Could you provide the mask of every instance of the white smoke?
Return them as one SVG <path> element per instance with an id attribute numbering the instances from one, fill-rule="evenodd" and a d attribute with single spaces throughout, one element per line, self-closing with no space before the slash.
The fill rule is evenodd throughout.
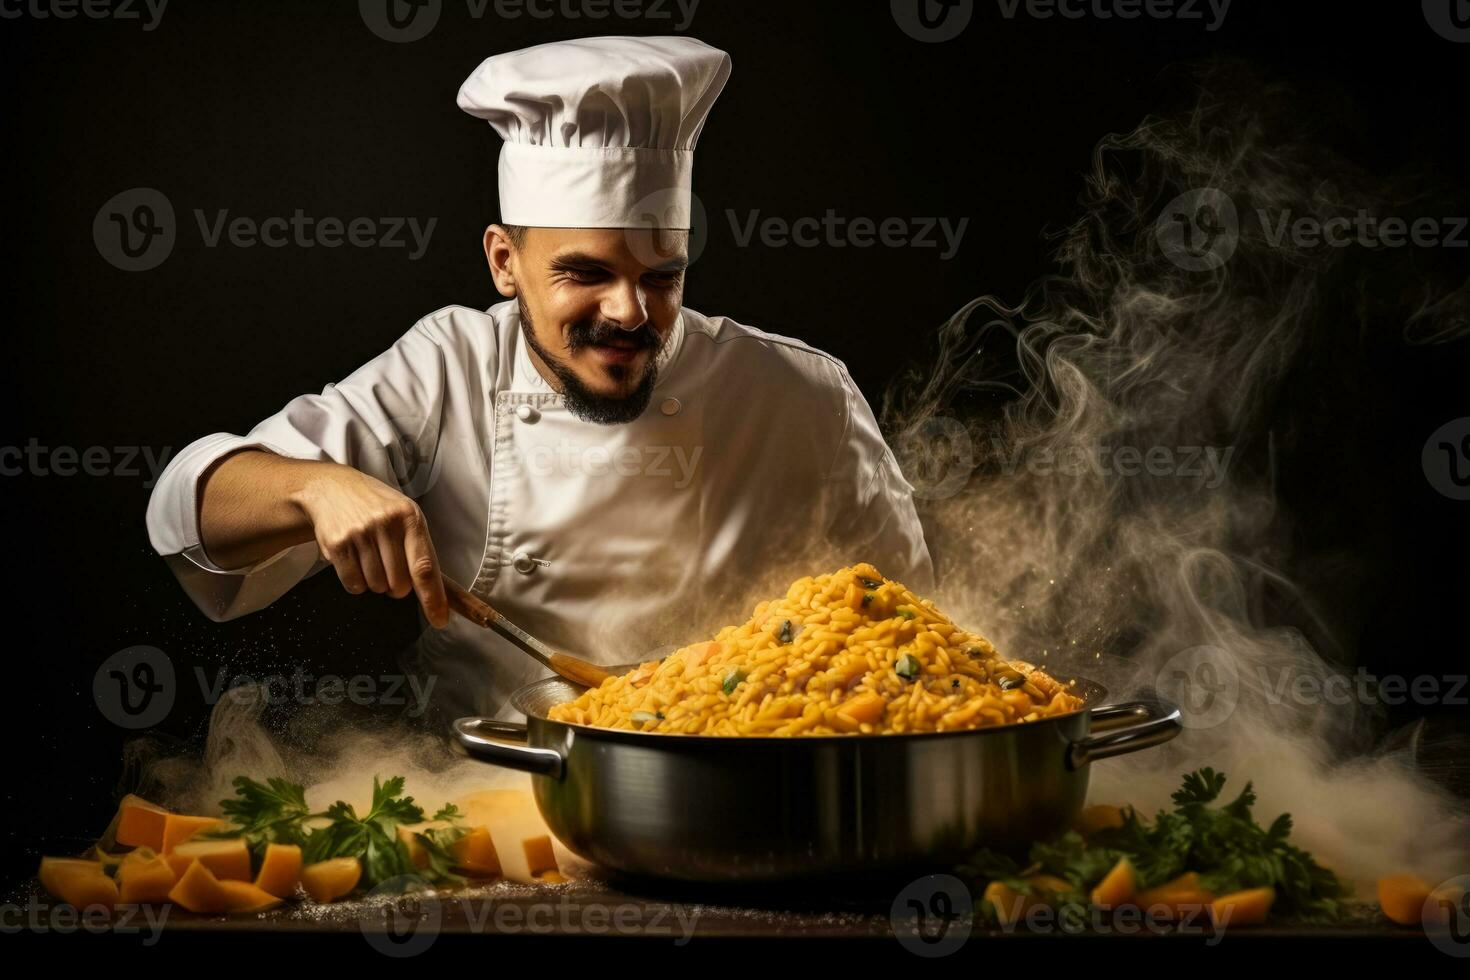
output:
<path id="1" fill-rule="evenodd" d="M 1133 803 L 1147 813 L 1166 804 L 1182 773 L 1205 764 L 1227 773 L 1235 791 L 1251 779 L 1259 792 L 1258 817 L 1293 813 L 1297 842 L 1362 889 L 1383 873 L 1417 870 L 1434 882 L 1470 870 L 1470 822 L 1463 807 L 1414 766 L 1412 747 L 1383 751 L 1375 711 L 1361 703 L 1281 696 L 1282 683 L 1327 684 L 1349 665 L 1328 663 L 1276 610 L 1311 606 L 1283 573 L 1291 529 L 1274 488 L 1276 458 L 1310 439 L 1275 410 L 1297 364 L 1387 322 L 1410 344 L 1433 344 L 1465 336 L 1470 291 L 1461 272 L 1444 288 L 1410 257 L 1361 259 L 1365 251 L 1274 241 L 1258 213 L 1325 220 L 1338 215 L 1436 213 L 1418 186 L 1375 180 L 1308 137 L 1305 114 L 1289 91 L 1265 84 L 1238 67 L 1215 65 L 1199 72 L 1199 102 L 1178 116 L 1149 118 L 1130 133 L 1105 137 L 1096 149 L 1075 222 L 1057 236 L 1059 272 L 1038 282 L 1016 308 L 985 295 L 962 308 L 940 331 L 938 359 L 893 384 L 882 418 L 918 491 L 939 580 L 938 601 L 955 619 L 992 636 L 1005 654 L 1102 681 L 1116 701 L 1173 687 L 1190 726 L 1170 744 L 1095 765 L 1092 800 Z M 1175 229 L 1171 209 L 1201 220 L 1192 231 Z"/>

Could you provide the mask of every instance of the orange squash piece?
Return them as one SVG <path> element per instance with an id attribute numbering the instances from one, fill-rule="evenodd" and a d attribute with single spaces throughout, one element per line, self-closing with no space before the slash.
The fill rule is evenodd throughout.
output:
<path id="1" fill-rule="evenodd" d="M 530 874 L 533 878 L 542 872 L 559 870 L 550 836 L 543 835 L 523 840 L 522 846 Z"/>
<path id="2" fill-rule="evenodd" d="M 1086 838 L 1102 830 L 1120 827 L 1124 825 L 1124 810 L 1120 807 L 1108 804 L 1099 804 L 1086 807 L 1081 811 L 1073 827 Z"/>
<path id="3" fill-rule="evenodd" d="M 43 857 L 37 875 L 48 893 L 80 910 L 95 906 L 105 907 L 109 912 L 117 905 L 119 895 L 116 882 L 106 874 L 100 862 L 80 859 Z"/>
<path id="4" fill-rule="evenodd" d="M 501 867 L 498 855 L 488 828 L 483 826 L 474 828 L 454 842 L 451 847 L 456 869 L 471 877 L 490 877 L 500 874 Z M 551 864 L 555 867 L 554 856 Z"/>
<path id="5" fill-rule="evenodd" d="M 219 881 L 203 863 L 196 860 L 190 864 L 168 895 L 170 901 L 190 911 L 205 914 L 240 913 L 260 911 L 280 903 L 281 899 L 267 893 L 249 881 Z"/>
<path id="6" fill-rule="evenodd" d="M 1216 924 L 1227 927 L 1258 925 L 1265 921 L 1275 897 L 1274 888 L 1268 886 L 1239 891 L 1220 896 L 1211 903 L 1211 917 Z"/>
<path id="7" fill-rule="evenodd" d="M 988 883 L 982 897 L 991 903 L 1001 924 L 1005 926 L 1012 926 L 1018 923 L 1034 908 L 1041 904 L 1033 896 L 1024 895 L 997 879 Z"/>
<path id="8" fill-rule="evenodd" d="M 128 794 L 122 800 L 118 809 L 115 839 L 117 844 L 135 847 L 146 847 L 156 852 L 162 852 L 166 819 L 169 815 L 169 811 L 133 794 Z"/>
<path id="9" fill-rule="evenodd" d="M 177 876 L 171 863 L 165 856 L 152 854 L 151 850 L 145 848 L 130 855 L 119 864 L 116 875 L 121 903 L 130 905 L 161 903 L 167 901 L 169 893 L 177 882 Z"/>
<path id="10" fill-rule="evenodd" d="M 246 881 L 224 880 L 217 883 L 226 904 L 225 912 L 232 913 L 252 913 L 266 910 L 282 903 L 284 899 L 266 892 L 254 883 Z"/>
<path id="11" fill-rule="evenodd" d="M 836 709 L 840 713 L 844 714 L 860 724 L 866 723 L 875 724 L 883 718 L 886 706 L 886 700 L 879 694 L 870 692 L 859 695 L 845 702 Z"/>
<path id="12" fill-rule="evenodd" d="M 1136 873 L 1128 857 L 1122 857 L 1093 889 L 1090 895 L 1090 900 L 1093 905 L 1103 908 L 1112 908 L 1130 903 L 1134 899 L 1137 885 Z"/>
<path id="13" fill-rule="evenodd" d="M 328 903 L 349 893 L 357 886 L 361 876 L 362 868 L 359 859 L 351 857 L 345 857 L 326 860 L 308 865 L 301 871 L 301 884 L 311 898 L 320 903 Z"/>
<path id="14" fill-rule="evenodd" d="M 429 862 L 429 854 L 423 844 L 417 838 L 416 833 L 423 833 L 423 825 L 405 826 L 399 825 L 396 832 L 398 840 L 406 848 L 411 864 L 418 869 L 423 869 L 427 867 Z"/>
<path id="15" fill-rule="evenodd" d="M 187 841 L 178 845 L 165 857 L 172 867 L 176 875 L 182 877 L 192 862 L 197 861 L 205 866 L 217 879 L 252 881 L 251 860 L 247 844 L 243 838 L 212 840 L 208 839 Z"/>
<path id="16" fill-rule="evenodd" d="M 269 843 L 255 881 L 256 886 L 268 894 L 283 898 L 293 894 L 300 879 L 303 863 L 301 848 L 297 845 Z"/>
<path id="17" fill-rule="evenodd" d="M 1178 877 L 1154 888 L 1137 893 L 1130 904 L 1148 912 L 1175 917 L 1190 915 L 1209 907 L 1216 897 L 1200 886 L 1198 872 L 1186 872 Z"/>
<path id="18" fill-rule="evenodd" d="M 1377 888 L 1379 903 L 1385 915 L 1392 921 L 1401 925 L 1418 925 L 1422 922 L 1424 906 L 1431 894 L 1431 886 L 1422 877 L 1412 874 L 1396 874 L 1383 877 L 1378 881 Z"/>
<path id="19" fill-rule="evenodd" d="M 199 832 L 219 825 L 222 821 L 218 818 L 175 814 L 166 814 L 161 845 L 158 849 L 165 854 L 172 852 L 176 847 Z"/>

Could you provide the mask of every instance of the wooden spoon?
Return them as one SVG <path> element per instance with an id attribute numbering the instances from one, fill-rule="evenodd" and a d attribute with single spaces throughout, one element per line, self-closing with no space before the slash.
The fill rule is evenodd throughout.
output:
<path id="1" fill-rule="evenodd" d="M 597 687 L 611 675 L 600 667 L 581 659 L 555 651 L 511 622 L 487 603 L 445 575 L 443 582 L 450 609 L 483 628 L 493 629 L 510 640 L 520 649 L 566 680 L 583 687 Z"/>

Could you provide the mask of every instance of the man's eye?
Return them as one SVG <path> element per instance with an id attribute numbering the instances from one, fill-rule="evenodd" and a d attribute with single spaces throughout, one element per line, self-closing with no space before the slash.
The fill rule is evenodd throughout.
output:
<path id="1" fill-rule="evenodd" d="M 645 277 L 645 281 L 658 288 L 671 288 L 679 284 L 682 278 L 682 273 L 676 271 L 674 272 L 667 272 L 653 273 Z"/>
<path id="2" fill-rule="evenodd" d="M 599 281 L 604 278 L 604 274 L 597 270 L 587 269 L 564 269 L 562 271 L 565 276 L 575 282 L 580 283 L 591 283 Z"/>

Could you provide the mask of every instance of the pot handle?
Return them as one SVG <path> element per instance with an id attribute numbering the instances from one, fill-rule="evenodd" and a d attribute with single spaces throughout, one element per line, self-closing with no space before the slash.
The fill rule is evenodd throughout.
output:
<path id="1" fill-rule="evenodd" d="M 527 746 L 528 732 L 525 724 L 475 717 L 466 717 L 454 721 L 452 725 L 453 745 L 458 751 L 480 761 L 495 765 L 558 779 L 562 778 L 564 770 L 564 757 L 554 749 Z"/>
<path id="2" fill-rule="evenodd" d="M 1153 702 L 1137 701 L 1099 707 L 1091 712 L 1093 734 L 1074 742 L 1069 746 L 1066 759 L 1068 768 L 1074 770 L 1088 763 L 1154 746 L 1171 740 L 1182 731 L 1181 715 L 1177 707 L 1161 699 Z"/>

